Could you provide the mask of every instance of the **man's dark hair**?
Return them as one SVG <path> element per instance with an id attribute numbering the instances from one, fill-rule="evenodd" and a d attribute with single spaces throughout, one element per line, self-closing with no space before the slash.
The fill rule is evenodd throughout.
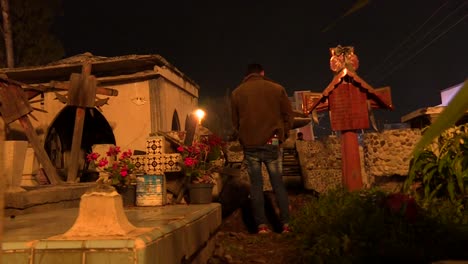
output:
<path id="1" fill-rule="evenodd" d="M 263 69 L 262 65 L 255 63 L 251 63 L 253 64 L 249 64 L 247 68 L 246 76 L 250 74 L 256 73 L 259 74 L 263 71 L 265 70 Z"/>

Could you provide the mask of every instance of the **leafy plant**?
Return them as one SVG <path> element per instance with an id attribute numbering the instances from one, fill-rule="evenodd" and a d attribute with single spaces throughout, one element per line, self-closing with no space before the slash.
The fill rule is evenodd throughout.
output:
<path id="1" fill-rule="evenodd" d="M 423 201 L 424 206 L 427 207 L 434 199 L 442 197 L 447 197 L 452 201 L 463 199 L 467 193 L 468 181 L 468 125 L 461 125 L 446 130 L 430 145 L 429 145 L 415 157 L 412 163 L 407 181 L 405 183 L 405 190 L 410 191 L 409 186 L 418 183 L 422 186 L 423 192 L 417 193 Z"/>
<path id="2" fill-rule="evenodd" d="M 450 103 L 439 116 L 433 124 L 429 127 L 415 147 L 413 153 L 416 156 L 429 144 L 445 130 L 449 128 L 455 124 L 468 110 L 468 104 L 465 102 L 468 102 L 468 81 L 465 81 L 463 86 L 451 101 Z"/>
<path id="3" fill-rule="evenodd" d="M 96 168 L 100 173 L 99 179 L 96 181 L 103 183 L 113 185 L 127 185 L 135 181 L 134 175 L 132 176 L 136 166 L 131 159 L 132 154 L 132 150 L 121 151 L 120 147 L 114 147 L 112 145 L 106 153 L 107 157 L 103 157 L 99 160 L 100 154 L 94 152 L 87 155 L 88 162 L 92 162 Z"/>
<path id="4" fill-rule="evenodd" d="M 189 146 L 181 145 L 176 150 L 181 153 L 183 161 L 183 166 L 186 176 L 190 177 L 190 181 L 194 183 L 215 183 L 213 176 L 212 178 L 212 173 L 219 169 L 221 164 L 218 162 L 222 156 L 222 147 L 224 143 L 217 135 L 213 134 L 201 137 L 200 139 Z"/>
<path id="5" fill-rule="evenodd" d="M 468 258 L 468 253 L 465 249 L 468 238 L 467 222 L 463 222 L 452 214 L 458 208 L 452 203 L 443 204 L 444 207 L 434 206 L 432 211 L 424 210 L 416 206 L 416 201 L 407 195 L 399 193 L 387 194 L 377 189 L 372 189 L 367 191 L 355 192 L 348 192 L 340 190 L 332 191 L 306 204 L 295 217 L 292 222 L 293 233 L 295 242 L 300 251 L 298 259 L 290 263 L 429 263 L 436 260 L 453 258 L 458 259 Z M 435 208 L 441 209 L 436 212 Z"/>
<path id="6" fill-rule="evenodd" d="M 415 186 L 422 185 L 423 191 L 419 198 L 423 199 L 423 204 L 426 207 L 437 198 L 447 195 L 453 203 L 458 199 L 463 199 L 468 192 L 467 188 L 468 172 L 468 160 L 467 156 L 468 148 L 467 125 L 448 129 L 468 111 L 468 81 L 465 81 L 464 85 L 432 125 L 425 130 L 423 136 L 414 149 L 413 154 L 413 158 L 408 177 L 404 185 L 404 192 L 409 193 L 415 191 Z"/>

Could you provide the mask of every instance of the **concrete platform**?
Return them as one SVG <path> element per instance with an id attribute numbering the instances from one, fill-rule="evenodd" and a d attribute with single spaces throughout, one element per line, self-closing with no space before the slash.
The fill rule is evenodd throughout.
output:
<path id="1" fill-rule="evenodd" d="M 56 210 L 40 213 L 22 214 L 13 218 L 5 217 L 4 222 L 4 229 L 2 263 L 11 264 L 48 264 L 63 263 L 72 264 L 131 263 L 135 264 L 158 263 L 170 264 L 181 263 L 205 263 L 214 248 L 214 241 L 213 237 L 222 222 L 221 211 L 221 205 L 217 203 L 202 205 L 172 205 L 156 207 L 136 207 L 126 208 L 125 212 L 129 220 L 140 231 L 124 236 L 120 236 L 84 239 L 63 239 L 58 236 L 68 230 L 73 224 L 78 214 L 78 208 L 72 208 Z"/>

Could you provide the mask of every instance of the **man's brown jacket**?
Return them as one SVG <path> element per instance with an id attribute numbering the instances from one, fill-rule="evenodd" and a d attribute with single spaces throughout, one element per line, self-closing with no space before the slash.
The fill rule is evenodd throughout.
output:
<path id="1" fill-rule="evenodd" d="M 240 143 L 245 147 L 253 147 L 265 145 L 275 132 L 278 134 L 280 141 L 284 141 L 287 134 L 291 128 L 292 124 L 292 110 L 291 103 L 284 88 L 280 85 L 269 79 L 259 74 L 249 74 L 243 81 L 231 94 L 232 120 L 235 129 L 237 129 Z"/>

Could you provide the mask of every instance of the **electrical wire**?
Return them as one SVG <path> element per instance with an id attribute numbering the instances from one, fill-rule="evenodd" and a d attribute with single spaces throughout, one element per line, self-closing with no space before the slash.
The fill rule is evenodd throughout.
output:
<path id="1" fill-rule="evenodd" d="M 379 82 L 383 80 L 394 72 L 404 64 L 406 63 L 415 57 L 423 51 L 433 43 L 448 32 L 454 27 L 463 21 L 468 15 L 468 14 L 466 14 L 454 24 L 452 25 L 440 34 L 438 35 L 428 43 L 412 55 L 402 62 L 398 64 L 385 74 L 381 78 L 376 81 Z"/>
<path id="2" fill-rule="evenodd" d="M 446 2 L 441 5 L 432 13 L 428 19 L 427 19 L 414 31 L 403 41 L 390 52 L 378 66 L 373 69 L 371 73 L 369 73 L 370 76 L 374 75 L 374 73 L 379 71 L 385 64 L 390 58 L 392 58 L 395 53 L 402 48 L 404 44 L 405 44 L 417 33 L 438 13 L 448 2 L 447 0 Z"/>
<path id="3" fill-rule="evenodd" d="M 403 65 L 419 54 L 423 51 L 438 39 L 444 35 L 449 31 L 455 26 L 465 19 L 467 15 L 464 16 L 454 24 L 450 25 L 448 29 L 445 30 L 434 38 L 427 44 L 423 48 L 418 50 L 414 52 L 409 56 L 404 54 L 412 51 L 410 50 L 413 48 L 423 40 L 425 39 L 457 11 L 465 5 L 468 1 L 465 1 L 454 10 L 453 10 L 441 20 L 438 24 L 433 27 L 421 37 L 416 40 L 410 48 L 406 48 L 406 51 L 399 52 L 400 57 L 392 57 L 392 54 L 394 54 L 403 47 L 404 44 L 406 43 L 432 19 L 447 2 L 438 7 L 436 11 L 434 11 L 430 17 L 424 21 L 422 25 L 420 26 L 409 36 L 395 49 L 387 56 L 381 64 L 372 71 L 367 78 L 372 79 L 375 77 L 383 74 L 384 76 L 378 79 L 376 82 L 383 80 L 398 69 Z M 390 58 L 394 58 L 393 62 L 385 64 Z M 390 67 L 390 71 L 382 69 L 385 65 L 387 69 Z M 396 64 L 396 66 L 391 67 L 391 66 Z M 404 59 L 403 62 L 400 60 Z"/>

